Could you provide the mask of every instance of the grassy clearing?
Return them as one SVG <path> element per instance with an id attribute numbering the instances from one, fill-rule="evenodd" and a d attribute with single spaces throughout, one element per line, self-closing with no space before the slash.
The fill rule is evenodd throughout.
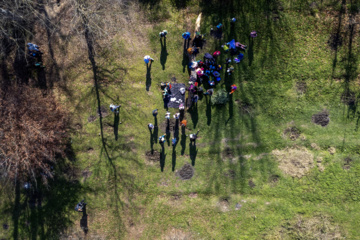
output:
<path id="1" fill-rule="evenodd" d="M 81 216 L 71 211 L 71 206 L 84 197 L 88 203 L 88 238 L 120 239 L 170 239 L 175 236 L 193 239 L 305 239 L 316 236 L 330 239 L 358 239 L 358 223 L 360 219 L 358 178 L 360 174 L 358 128 L 360 116 L 356 105 L 346 105 L 342 99 L 350 91 L 359 99 L 358 60 L 358 35 L 351 36 L 344 22 L 338 27 L 340 7 L 327 1 L 313 10 L 305 2 L 249 1 L 240 5 L 231 0 L 221 4 L 216 1 L 195 3 L 184 1 L 151 1 L 149 6 L 145 0 L 141 8 L 148 20 L 141 29 L 141 40 L 132 35 L 133 45 L 119 35 L 108 50 L 100 51 L 96 59 L 101 76 L 99 81 L 100 103 L 107 109 L 111 102 L 122 104 L 120 115 L 119 138 L 115 142 L 113 114 L 109 114 L 101 120 L 105 138 L 100 137 L 100 120 L 88 121 L 89 116 L 96 116 L 98 102 L 88 62 L 67 71 L 68 87 L 72 92 L 71 97 L 59 89 L 59 94 L 72 112 L 74 125 L 79 124 L 72 137 L 72 147 L 76 157 L 78 185 L 74 198 L 69 198 L 62 217 L 72 223 L 63 237 L 83 236 L 79 224 Z M 149 164 L 144 154 L 151 149 L 147 124 L 154 121 L 150 111 L 159 108 L 158 125 L 162 124 L 165 112 L 158 83 L 176 77 L 178 82 L 187 83 L 186 61 L 183 57 L 181 32 L 192 31 L 198 12 L 203 12 L 201 31 L 207 34 L 219 21 L 224 24 L 224 39 L 220 41 L 210 37 L 201 53 L 211 52 L 233 38 L 248 45 L 244 61 L 235 66 L 235 71 L 225 84 L 220 84 L 216 89 L 227 88 L 233 83 L 239 87 L 225 107 L 211 106 L 205 97 L 199 102 L 197 111 L 186 113 L 189 124 L 186 135 L 201 129 L 196 150 L 189 147 L 188 137 L 184 144 L 178 144 L 174 153 L 172 147 L 166 144 L 163 172 L 159 162 Z M 314 157 L 313 167 L 303 178 L 294 178 L 285 174 L 271 152 L 276 149 L 283 150 L 287 148 L 307 148 Z M 325 109 L 329 112 L 330 121 L 326 128 L 312 123 L 312 116 Z M 176 173 L 187 163 L 194 165 L 194 176 L 189 180 L 180 180 Z M 163 71 L 164 57 L 157 33 L 164 29 L 168 30 L 166 63 Z M 335 52 L 327 43 L 331 34 L 339 30 L 344 40 Z M 19 224 L 22 237 L 37 236 L 41 239 L 41 230 Z M 147 54 L 155 59 L 150 72 L 151 86 L 147 92 L 146 85 L 150 83 L 142 57 Z M 295 139 L 284 136 L 284 130 L 294 125 L 301 135 Z M 251 30 L 257 30 L 260 36 L 250 43 L 248 35 Z M 4 222 L 11 222 L 11 211 L 2 211 Z M 1 232 L 0 237 L 9 237 L 15 226 L 11 225 L 9 230 Z M 33 218 L 24 218 L 21 223 L 39 221 L 33 214 Z M 238 19 L 233 29 L 229 22 L 231 16 Z M 58 235 L 48 229 L 43 230 L 56 239 Z M 143 15 L 135 15 L 133 20 L 144 21 Z M 7 204 L 13 196 L 9 200 L 1 198 L 1 206 Z M 155 144 L 154 149 L 160 153 L 160 144 Z M 89 177 L 84 177 L 84 170 L 92 173 Z M 330 146 L 337 150 L 333 155 L 329 151 Z M 223 62 L 227 55 L 223 54 L 219 57 Z M 348 157 L 353 161 L 347 163 L 343 160 Z M 341 16 L 347 19 L 349 10 Z M 185 3 L 188 8 L 177 8 Z"/>

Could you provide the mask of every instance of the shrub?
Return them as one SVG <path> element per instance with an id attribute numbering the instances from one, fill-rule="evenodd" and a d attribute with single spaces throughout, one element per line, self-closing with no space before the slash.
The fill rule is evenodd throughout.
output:
<path id="1" fill-rule="evenodd" d="M 223 89 L 220 90 L 215 92 L 212 97 L 211 100 L 212 104 L 215 105 L 222 105 L 226 104 L 229 100 L 228 93 Z"/>

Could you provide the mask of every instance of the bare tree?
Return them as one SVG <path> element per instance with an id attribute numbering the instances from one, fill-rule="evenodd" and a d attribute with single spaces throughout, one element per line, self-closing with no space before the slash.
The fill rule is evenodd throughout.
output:
<path id="1" fill-rule="evenodd" d="M 0 172 L 10 179 L 21 179 L 25 180 L 30 178 L 37 179 L 40 175 L 46 184 L 47 178 L 52 178 L 53 174 L 51 169 L 56 160 L 56 156 L 64 154 L 65 148 L 67 119 L 64 112 L 58 105 L 53 96 L 48 95 L 44 96 L 40 90 L 24 86 L 19 87 L 13 86 L 8 88 L 7 92 L 0 92 L 1 99 L 0 102 Z"/>

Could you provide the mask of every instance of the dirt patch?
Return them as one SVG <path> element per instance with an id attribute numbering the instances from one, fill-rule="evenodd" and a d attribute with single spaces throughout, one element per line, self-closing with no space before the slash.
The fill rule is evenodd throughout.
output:
<path id="1" fill-rule="evenodd" d="M 340 47 L 342 46 L 343 40 L 340 34 L 338 33 L 332 33 L 329 38 L 328 43 L 328 44 L 332 50 L 336 50 Z"/>
<path id="2" fill-rule="evenodd" d="M 155 150 L 153 151 L 147 151 L 145 154 L 146 160 L 149 162 L 153 162 L 151 163 L 158 162 L 160 161 L 160 152 L 159 152 Z"/>
<path id="3" fill-rule="evenodd" d="M 184 165 L 177 173 L 179 177 L 183 180 L 187 180 L 192 178 L 194 174 L 194 170 L 192 166 L 188 163 Z"/>
<path id="4" fill-rule="evenodd" d="M 292 140 L 293 141 L 294 141 L 300 136 L 301 132 L 299 129 L 294 126 L 290 127 L 289 127 L 284 130 L 284 136 L 285 136 Z"/>
<path id="5" fill-rule="evenodd" d="M 175 193 L 176 194 L 172 194 L 171 199 L 172 201 L 176 201 L 181 199 L 181 194 Z"/>
<path id="6" fill-rule="evenodd" d="M 336 148 L 334 147 L 330 147 L 329 146 L 328 151 L 331 155 L 334 155 L 336 152 Z"/>
<path id="7" fill-rule="evenodd" d="M 320 125 L 324 127 L 328 125 L 330 120 L 328 111 L 325 110 L 321 112 L 313 115 L 312 118 L 312 122 L 316 124 Z"/>
<path id="8" fill-rule="evenodd" d="M 244 114 L 251 114 L 253 110 L 253 106 L 250 103 L 239 100 L 241 99 L 236 99 L 235 102 L 238 106 L 241 113 Z"/>
<path id="9" fill-rule="evenodd" d="M 104 117 L 108 116 L 109 114 L 108 110 L 106 106 L 103 105 L 101 106 L 97 109 L 97 113 L 99 117 L 100 115 L 101 112 L 101 116 Z"/>
<path id="10" fill-rule="evenodd" d="M 90 115 L 87 120 L 88 120 L 89 123 L 95 121 L 96 120 L 96 116 L 94 115 Z"/>
<path id="11" fill-rule="evenodd" d="M 347 157 L 344 159 L 344 163 L 343 168 L 345 170 L 349 170 L 351 168 L 351 164 L 353 160 L 349 157 Z"/>
<path id="12" fill-rule="evenodd" d="M 320 147 L 315 143 L 311 143 L 311 147 L 316 150 L 320 150 Z"/>
<path id="13" fill-rule="evenodd" d="M 82 128 L 82 124 L 81 123 L 77 123 L 76 122 L 75 127 L 77 130 L 81 130 Z"/>
<path id="14" fill-rule="evenodd" d="M 218 202 L 217 206 L 221 212 L 228 212 L 230 209 L 229 199 L 228 198 L 224 198 L 222 199 Z"/>
<path id="15" fill-rule="evenodd" d="M 283 150 L 278 150 L 276 149 L 272 151 L 273 157 L 274 155 L 279 164 L 279 169 L 281 169 L 284 173 L 289 175 L 293 177 L 297 177 L 300 178 L 309 172 L 311 168 L 315 167 L 314 166 L 312 153 L 305 148 L 304 147 L 300 148 L 287 148 Z"/>
<path id="16" fill-rule="evenodd" d="M 84 179 L 84 181 L 86 181 L 88 177 L 89 178 L 92 174 L 92 171 L 91 171 L 87 169 L 86 168 L 83 172 L 82 170 L 82 175 Z"/>
<path id="17" fill-rule="evenodd" d="M 255 188 L 256 186 L 256 184 L 252 181 L 254 180 L 250 180 L 249 179 L 248 184 L 250 188 Z"/>
<path id="18" fill-rule="evenodd" d="M 197 198 L 198 194 L 195 192 L 191 193 L 189 195 L 190 198 Z"/>
<path id="19" fill-rule="evenodd" d="M 280 176 L 278 175 L 271 175 L 269 178 L 269 182 L 273 184 L 276 184 L 279 180 Z"/>
<path id="20" fill-rule="evenodd" d="M 231 179 L 235 179 L 236 175 L 236 172 L 233 170 L 231 169 L 224 173 L 225 176 L 230 178 Z"/>
<path id="21" fill-rule="evenodd" d="M 235 206 L 235 210 L 240 210 L 242 206 L 240 203 L 237 203 Z"/>
<path id="22" fill-rule="evenodd" d="M 351 106 L 355 105 L 356 101 L 356 94 L 354 92 L 350 91 L 346 91 L 342 94 L 341 99 L 341 101 L 345 104 Z"/>
<path id="23" fill-rule="evenodd" d="M 307 89 L 307 85 L 305 81 L 300 81 L 296 82 L 296 91 L 301 94 L 305 94 Z"/>
<path id="24" fill-rule="evenodd" d="M 233 150 L 231 148 L 227 147 L 228 148 L 225 148 L 223 152 L 223 156 L 226 158 L 233 158 L 234 156 Z"/>
<path id="25" fill-rule="evenodd" d="M 175 229 L 173 228 L 165 234 L 160 238 L 163 240 L 186 240 L 195 239 L 197 238 L 193 234 L 189 232 L 185 232 L 179 229 Z"/>
<path id="26" fill-rule="evenodd" d="M 345 239 L 345 238 L 339 226 L 334 223 L 331 218 L 323 215 L 321 215 L 308 218 L 301 216 L 299 216 L 295 219 L 283 225 L 275 230 L 275 232 L 266 235 L 263 239 L 325 239 L 323 240 Z"/>

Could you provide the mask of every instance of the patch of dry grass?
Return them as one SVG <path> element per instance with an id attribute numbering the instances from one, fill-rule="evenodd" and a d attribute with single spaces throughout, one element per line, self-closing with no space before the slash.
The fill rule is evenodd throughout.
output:
<path id="1" fill-rule="evenodd" d="M 289 175 L 293 177 L 297 177 L 300 178 L 308 173 L 310 169 L 314 167 L 313 158 L 313 154 L 307 149 L 303 147 L 298 148 L 288 148 L 281 150 L 276 149 L 271 152 L 275 157 L 279 164 L 279 169 L 281 169 L 284 173 Z"/>

